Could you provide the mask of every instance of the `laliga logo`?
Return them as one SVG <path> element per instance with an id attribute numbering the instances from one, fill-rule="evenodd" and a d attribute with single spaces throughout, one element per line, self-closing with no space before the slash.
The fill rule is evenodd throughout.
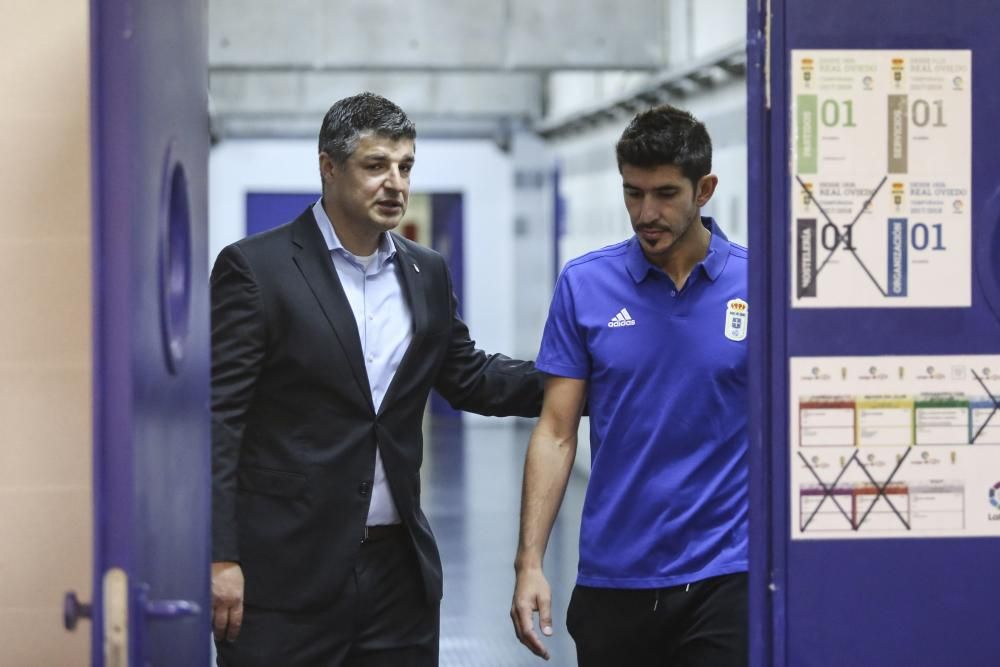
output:
<path id="1" fill-rule="evenodd" d="M 803 379 L 810 380 L 829 380 L 831 376 L 827 373 L 822 372 L 821 368 L 817 366 L 811 367 L 811 376 L 807 376 Z"/>
<path id="2" fill-rule="evenodd" d="M 818 469 L 829 468 L 830 464 L 822 461 L 819 457 L 814 455 L 811 458 L 812 467 Z"/>
<path id="3" fill-rule="evenodd" d="M 989 502 L 992 507 L 997 510 L 1000 510 L 1000 482 L 998 482 L 989 488 Z M 987 521 L 1000 521 L 1000 513 L 995 512 L 987 515 Z"/>
<path id="4" fill-rule="evenodd" d="M 883 373 L 879 373 L 878 367 L 874 366 L 870 366 L 868 370 L 868 376 L 862 376 L 862 379 L 887 379 L 889 374 Z"/>
<path id="5" fill-rule="evenodd" d="M 880 467 L 885 465 L 884 461 L 877 460 L 875 454 L 867 454 L 867 462 L 869 467 Z"/>
<path id="6" fill-rule="evenodd" d="M 934 366 L 927 366 L 926 369 L 926 374 L 920 379 L 944 379 L 945 377 L 944 373 L 939 372 Z"/>

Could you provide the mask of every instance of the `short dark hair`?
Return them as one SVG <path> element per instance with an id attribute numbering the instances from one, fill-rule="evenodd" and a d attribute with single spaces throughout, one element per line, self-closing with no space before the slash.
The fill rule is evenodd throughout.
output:
<path id="1" fill-rule="evenodd" d="M 325 116 L 320 130 L 318 144 L 319 152 L 326 152 L 335 163 L 342 164 L 353 154 L 363 134 L 372 133 L 395 140 L 406 139 L 414 140 L 416 136 L 415 126 L 400 107 L 386 98 L 370 92 L 363 93 L 342 99 L 332 105 Z"/>
<path id="2" fill-rule="evenodd" d="M 626 164 L 641 168 L 653 168 L 664 165 L 677 165 L 683 174 L 695 186 L 701 178 L 711 172 L 712 150 L 711 141 L 705 126 L 688 112 L 667 104 L 663 104 L 638 113 L 627 126 L 616 145 L 616 153 L 619 170 Z"/>

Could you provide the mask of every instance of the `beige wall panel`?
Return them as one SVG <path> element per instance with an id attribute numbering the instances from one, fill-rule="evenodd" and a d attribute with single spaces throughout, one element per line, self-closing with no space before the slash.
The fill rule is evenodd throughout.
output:
<path id="1" fill-rule="evenodd" d="M 0 443 L 4 443 L 0 450 L 0 489 L 41 485 L 67 486 L 89 484 L 91 461 L 91 411 L 89 403 L 80 399 L 90 395 L 90 368 L 43 368 L 36 366 L 0 369 Z"/>
<path id="2" fill-rule="evenodd" d="M 49 609 L 10 609 L 0 608 L 0 664 L 13 667 L 86 667 L 89 663 L 89 643 L 80 627 L 74 634 L 64 631 L 60 620 L 53 617 Z"/>
<path id="3" fill-rule="evenodd" d="M 30 365 L 79 367 L 90 359 L 91 352 L 89 348 L 91 308 L 90 297 L 90 243 L 71 238 L 46 238 L 9 242 L 0 237 L 0 285 L 14 286 L 13 290 L 5 290 L 0 299 L 0 312 L 12 314 L 17 326 L 0 327 L 0 367 Z"/>
<path id="4" fill-rule="evenodd" d="M 86 590 L 90 584 L 91 571 L 89 564 L 91 498 L 89 489 L 59 487 L 51 485 L 32 485 L 0 489 L 0 534 L 4 535 L 4 542 L 15 546 L 0 553 L 0 579 L 5 583 L 0 589 L 0 609 L 60 608 L 63 594 L 67 589 Z M 52 615 L 54 622 L 61 626 L 61 612 Z"/>
<path id="5" fill-rule="evenodd" d="M 0 107 L 0 201 L 4 201 L 4 215 L 0 217 L 0 377 L 0 571 L 0 664 L 22 667 L 72 667 L 89 663 L 89 625 L 85 622 L 72 634 L 62 629 L 61 602 L 63 592 L 74 589 L 83 600 L 91 599 L 92 540 L 91 347 L 91 226 L 89 118 L 89 0 L 5 0 L 0 31 L 5 57 L 0 60 L 0 85 L 5 101 Z"/>
<path id="6" fill-rule="evenodd" d="M 85 105 L 71 110 L 66 107 L 63 112 L 77 114 L 80 118 L 52 118 L 43 114 L 23 119 L 13 118 L 0 108 L 0 188 L 5 198 L 5 219 L 0 222 L 0 241 L 71 239 L 89 243 L 91 214 L 89 196 L 84 198 L 78 188 L 83 181 L 89 178 L 90 170 L 88 111 Z M 0 90 L 10 90 L 10 86 L 0 85 Z"/>

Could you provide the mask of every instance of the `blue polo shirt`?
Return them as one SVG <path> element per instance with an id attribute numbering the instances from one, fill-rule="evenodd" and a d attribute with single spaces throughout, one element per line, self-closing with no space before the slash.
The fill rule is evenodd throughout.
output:
<path id="1" fill-rule="evenodd" d="M 578 584 L 612 588 L 661 588 L 747 570 L 748 464 L 747 406 L 747 249 L 730 242 L 710 217 L 701 219 L 712 235 L 706 258 L 695 267 L 683 289 L 678 291 L 665 273 L 648 262 L 636 237 L 574 259 L 565 266 L 557 282 L 536 365 L 547 374 L 588 380 L 592 470 L 582 515 Z"/>

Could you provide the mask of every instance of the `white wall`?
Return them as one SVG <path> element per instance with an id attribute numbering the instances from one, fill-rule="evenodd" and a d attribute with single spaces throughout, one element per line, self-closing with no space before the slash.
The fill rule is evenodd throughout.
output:
<path id="1" fill-rule="evenodd" d="M 209 258 L 213 262 L 222 248 L 246 235 L 246 195 L 250 192 L 318 192 L 320 188 L 316 143 L 311 141 L 230 141 L 215 146 L 210 153 L 209 174 Z"/>
<path id="2" fill-rule="evenodd" d="M 674 3 L 684 3 L 688 8 L 689 22 L 681 30 L 690 36 L 690 55 L 696 59 L 720 50 L 734 43 L 744 41 L 746 34 L 746 24 L 747 4 L 746 0 L 713 0 L 709 3 L 702 0 L 673 0 Z M 676 23 L 672 34 L 677 34 L 677 27 Z"/>
<path id="3" fill-rule="evenodd" d="M 415 167 L 411 187 L 413 193 L 460 192 L 463 196 L 464 232 L 464 315 L 478 346 L 488 351 L 512 354 L 515 347 L 515 264 L 513 170 L 509 158 L 490 141 L 421 140 L 418 136 Z M 223 246 L 245 236 L 246 198 L 247 192 L 307 192 L 320 190 L 316 142 L 311 140 L 250 140 L 225 142 L 213 148 L 210 158 L 210 212 L 209 243 L 212 262 Z"/>
<path id="4" fill-rule="evenodd" d="M 518 132 L 512 141 L 511 157 L 515 170 L 514 204 L 515 208 L 515 314 L 516 318 L 514 355 L 518 358 L 533 359 L 537 356 L 543 327 L 547 316 L 555 274 L 553 245 L 555 220 L 554 157 L 540 138 L 528 132 Z"/>

